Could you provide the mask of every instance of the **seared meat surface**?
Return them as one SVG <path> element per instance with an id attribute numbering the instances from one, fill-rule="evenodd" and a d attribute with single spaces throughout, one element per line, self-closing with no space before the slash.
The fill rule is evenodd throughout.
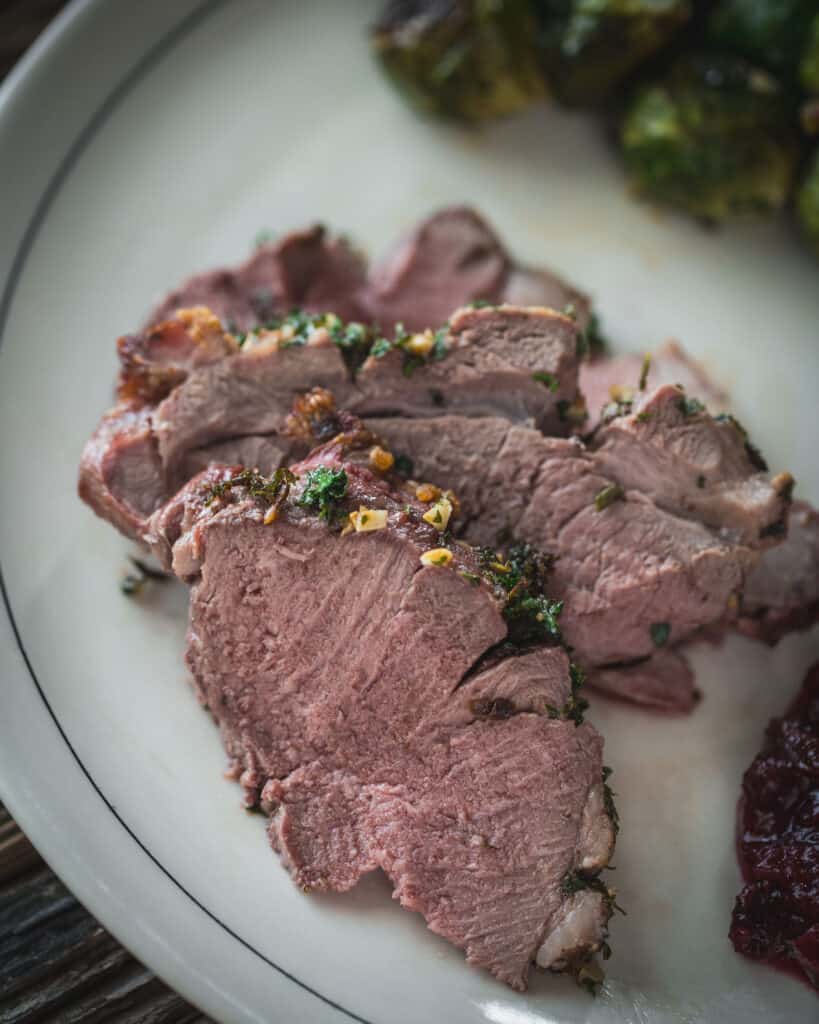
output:
<path id="1" fill-rule="evenodd" d="M 444 332 L 411 336 L 428 346 L 425 355 L 397 344 L 368 349 L 352 369 L 335 335 L 322 323 L 296 344 L 283 327 L 254 334 L 241 347 L 207 310 L 197 309 L 120 345 L 126 352 L 120 383 L 121 401 L 86 448 L 81 474 L 81 492 L 98 512 L 137 538 L 144 535 L 146 515 L 203 466 L 222 458 L 270 471 L 304 452 L 309 442 L 288 426 L 292 397 L 316 381 L 369 423 L 395 453 L 409 459 L 418 478 L 451 481 L 462 505 L 462 535 L 477 543 L 496 545 L 513 536 L 550 551 L 557 559 L 553 585 L 565 604 L 564 629 L 584 667 L 606 669 L 592 681 L 641 702 L 686 709 L 693 703 L 693 678 L 676 657 L 641 663 L 725 617 L 761 547 L 777 542 L 788 501 L 789 477 L 770 479 L 759 469 L 759 457 L 735 421 L 714 419 L 678 388 L 667 386 L 615 407 L 587 440 L 546 436 L 537 427 L 558 421 L 577 385 L 576 327 L 571 320 L 547 310 L 503 306 L 456 311 Z"/>
<path id="2" fill-rule="evenodd" d="M 439 327 L 456 308 L 476 301 L 527 306 L 545 306 L 560 311 L 571 305 L 581 329 L 590 321 L 590 303 L 586 296 L 549 271 L 517 265 L 487 222 L 471 208 L 456 206 L 434 213 L 398 242 L 391 253 L 368 271 L 362 255 L 343 238 L 331 238 L 321 225 L 287 234 L 279 241 L 261 244 L 251 258 L 236 268 L 222 268 L 194 276 L 173 291 L 154 308 L 148 320 L 148 327 L 171 318 L 179 308 L 203 305 L 210 307 L 226 324 L 243 331 L 297 308 L 318 314 L 331 310 L 343 319 L 376 323 L 390 337 L 398 324 L 413 332 Z"/>
<path id="3" fill-rule="evenodd" d="M 439 415 L 443 407 L 467 416 L 498 415 L 565 433 L 559 410 L 577 395 L 577 328 L 570 319 L 547 309 L 507 307 L 459 310 L 437 337 L 427 332 L 375 350 L 375 339 L 364 333 L 363 364 L 352 370 L 337 336 L 326 326 L 307 325 L 302 335 L 294 340 L 291 325 L 250 335 L 241 346 L 210 311 L 199 306 L 138 335 L 120 339 L 119 403 L 105 418 L 83 454 L 79 491 L 98 513 L 132 536 L 139 536 L 141 520 L 204 465 L 213 461 L 242 462 L 269 472 L 295 454 L 284 430 L 294 398 L 316 386 L 333 390 L 338 406 L 362 415 L 397 414 L 409 418 Z"/>

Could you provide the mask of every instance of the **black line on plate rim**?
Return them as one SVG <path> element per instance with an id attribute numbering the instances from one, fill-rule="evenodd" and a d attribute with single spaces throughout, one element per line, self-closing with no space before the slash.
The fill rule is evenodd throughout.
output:
<path id="1" fill-rule="evenodd" d="M 225 4 L 228 0 L 205 0 L 164 35 L 134 65 L 104 99 L 72 143 L 43 191 L 16 251 L 0 303 L 0 352 L 12 302 L 24 268 L 34 243 L 57 195 L 87 147 L 115 110 L 136 85 L 177 45 L 194 29 Z M 194 896 L 161 862 L 130 828 L 103 792 L 73 746 L 46 696 L 32 665 L 16 621 L 0 562 L 0 592 L 18 648 L 37 691 L 60 735 L 83 774 L 116 820 L 150 860 L 194 905 L 235 940 L 288 980 L 334 1009 L 360 1024 L 372 1024 L 364 1018 L 317 991 L 266 956 L 238 934 Z"/>

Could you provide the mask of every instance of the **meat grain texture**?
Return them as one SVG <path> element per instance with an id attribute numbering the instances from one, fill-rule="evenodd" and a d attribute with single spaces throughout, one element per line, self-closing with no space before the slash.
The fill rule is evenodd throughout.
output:
<path id="1" fill-rule="evenodd" d="M 270 816 L 269 838 L 298 885 L 310 892 L 349 890 L 367 871 L 384 870 L 401 905 L 422 914 L 431 929 L 465 951 L 468 960 L 515 988 L 524 989 L 531 964 L 582 972 L 589 955 L 604 946 L 613 897 L 597 876 L 612 854 L 615 830 L 606 806 L 600 735 L 561 712 L 573 700 L 569 661 L 562 647 L 545 644 L 506 650 L 505 598 L 486 580 L 476 550 L 459 543 L 448 566 L 422 564 L 421 555 L 441 544 L 440 533 L 421 518 L 428 508 L 396 480 L 375 473 L 348 453 L 355 444 L 349 431 L 292 468 L 299 479 L 274 522 L 265 525 L 265 506 L 238 485 L 213 498 L 214 488 L 239 471 L 213 466 L 188 484 L 151 519 L 146 535 L 159 557 L 191 586 L 187 661 L 201 701 L 211 709 L 250 805 L 260 805 Z M 347 490 L 336 511 L 341 520 L 362 507 L 387 512 L 384 529 L 346 534 L 298 504 L 309 473 L 319 467 L 346 472 Z"/>
<path id="2" fill-rule="evenodd" d="M 275 298 L 268 316 L 294 304 L 329 303 L 362 317 L 391 323 L 414 308 L 417 329 L 440 316 L 448 295 L 460 299 L 568 301 L 578 311 L 575 321 L 551 310 L 505 305 L 452 312 L 446 329 L 416 335 L 422 354 L 394 344 L 368 359 L 366 344 L 353 360 L 331 331 L 318 328 L 296 345 L 275 329 L 249 333 L 241 346 L 209 311 L 199 308 L 121 340 L 120 404 L 104 418 L 83 457 L 80 492 L 98 512 L 130 536 L 140 538 L 147 517 L 192 476 L 214 462 L 240 462 L 269 472 L 306 453 L 304 440 L 288 436 L 287 419 L 295 396 L 317 385 L 332 390 L 339 406 L 363 415 L 395 451 L 413 459 L 415 476 L 451 483 L 462 501 L 464 535 L 481 543 L 500 544 L 513 533 L 557 554 L 556 582 L 566 602 L 565 627 L 596 687 L 657 708 L 688 710 L 695 700 L 694 678 L 680 646 L 705 626 L 713 633 L 728 625 L 768 641 L 815 621 L 819 605 L 819 531 L 813 511 L 801 505 L 784 537 L 789 478 L 783 474 L 771 481 L 734 421 L 716 422 L 690 399 L 695 387 L 714 412 L 723 396 L 679 346 L 667 345 L 654 357 L 640 392 L 641 359 L 633 355 L 583 362 L 581 324 L 589 319 L 588 301 L 552 275 L 516 267 L 484 221 L 470 210 L 455 207 L 428 218 L 370 273 L 351 248 L 320 230 L 295 233 L 259 250 L 244 267 L 193 278 L 156 312 L 165 315 L 180 301 L 210 300 L 225 317 L 246 327 L 265 313 L 249 304 L 264 279 Z M 606 393 L 608 407 L 586 444 L 565 440 L 582 412 L 578 382 L 588 388 L 592 407 Z M 599 494 L 622 496 L 594 515 Z M 684 393 L 673 387 L 675 379 L 691 385 Z"/>

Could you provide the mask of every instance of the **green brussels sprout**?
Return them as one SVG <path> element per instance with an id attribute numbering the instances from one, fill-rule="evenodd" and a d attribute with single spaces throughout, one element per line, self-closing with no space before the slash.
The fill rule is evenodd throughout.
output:
<path id="1" fill-rule="evenodd" d="M 811 94 L 819 94 L 819 13 L 812 20 L 808 30 L 807 40 L 803 48 L 799 68 L 800 83 L 805 91 Z"/>
<path id="2" fill-rule="evenodd" d="M 543 62 L 550 88 L 558 100 L 568 106 L 596 106 L 609 99 L 617 85 L 639 65 L 663 46 L 691 16 L 691 0 L 533 0 L 541 24 L 540 41 Z"/>
<path id="3" fill-rule="evenodd" d="M 819 256 L 819 148 L 814 153 L 807 173 L 797 193 L 796 206 L 798 220 L 806 238 L 812 246 L 817 256 Z"/>
<path id="4" fill-rule="evenodd" d="M 719 222 L 731 216 L 776 210 L 786 204 L 798 156 L 794 117 L 776 80 L 766 72 L 753 67 L 741 58 L 707 55 L 681 57 L 664 80 L 641 88 L 625 113 L 620 132 L 622 150 L 633 187 L 648 199 L 670 204 L 708 221 Z"/>
<path id="5" fill-rule="evenodd" d="M 716 48 L 742 56 L 754 64 L 767 69 L 789 84 L 795 84 L 799 76 L 799 65 L 811 21 L 817 12 L 817 0 L 719 0 L 708 21 L 706 34 L 708 43 Z"/>
<path id="6" fill-rule="evenodd" d="M 414 106 L 425 112 L 475 122 L 508 115 L 524 107 L 543 94 L 544 86 L 535 44 L 535 24 L 528 0 L 391 0 L 372 30 L 373 47 L 389 76 Z"/>

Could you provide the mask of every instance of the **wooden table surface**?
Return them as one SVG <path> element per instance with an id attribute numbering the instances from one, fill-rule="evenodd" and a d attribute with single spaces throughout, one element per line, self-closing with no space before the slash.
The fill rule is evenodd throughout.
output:
<path id="1" fill-rule="evenodd" d="M 124 1024 L 208 1024 L 208 1019 L 169 988 L 121 947 L 68 891 L 35 851 L 1 803 L 0 806 L 0 1023 L 5 1024 L 31 1024 L 58 1021 L 62 1024 L 98 1024 L 115 1021 Z"/>
<path id="2" fill-rule="evenodd" d="M 59 1022 L 63 1024 L 98 1024 L 115 1021 L 124 1024 L 208 1024 L 208 1019 L 160 981 L 119 945 L 70 893 L 46 865 L 0 803 L 0 1024 L 34 1024 L 38 1022 Z M 29 45 L 64 5 L 65 0 L 0 0 L 0 81 Z"/>

